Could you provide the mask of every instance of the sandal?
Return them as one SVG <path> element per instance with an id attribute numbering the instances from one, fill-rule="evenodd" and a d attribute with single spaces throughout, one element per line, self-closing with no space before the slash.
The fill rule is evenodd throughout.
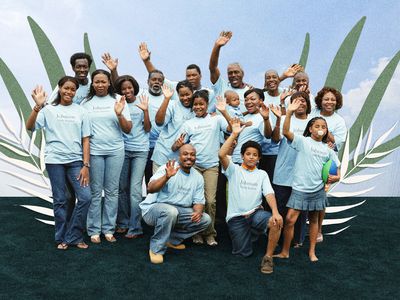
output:
<path id="1" fill-rule="evenodd" d="M 89 247 L 85 242 L 81 242 L 75 245 L 75 246 L 80 249 L 87 249 Z"/>
<path id="2" fill-rule="evenodd" d="M 91 239 L 90 237 L 92 243 L 98 244 L 101 243 L 100 236 L 98 235 L 93 235 L 92 237 L 91 235 Z"/>
<path id="3" fill-rule="evenodd" d="M 117 241 L 115 237 L 114 238 L 113 234 L 105 234 L 105 237 L 107 241 L 111 243 L 115 243 Z"/>
<path id="4" fill-rule="evenodd" d="M 68 245 L 65 243 L 61 243 L 57 245 L 57 249 L 62 250 L 67 250 L 68 249 Z"/>

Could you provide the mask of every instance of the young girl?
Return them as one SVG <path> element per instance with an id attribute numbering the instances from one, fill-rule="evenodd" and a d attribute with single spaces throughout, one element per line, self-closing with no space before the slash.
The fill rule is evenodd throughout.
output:
<path id="1" fill-rule="evenodd" d="M 141 211 L 138 204 L 142 201 L 142 183 L 149 150 L 149 133 L 151 129 L 151 125 L 148 108 L 148 97 L 144 95 L 141 96 L 139 101 L 135 98 L 139 91 L 139 86 L 136 80 L 132 76 L 126 75 L 118 78 L 115 83 L 116 93 L 126 96 L 127 105 L 129 109 L 131 119 L 133 124 L 131 132 L 123 134 L 125 149 L 125 158 L 121 173 L 119 187 L 118 215 L 117 218 L 117 233 L 126 233 L 125 237 L 130 239 L 140 237 L 143 233 L 141 222 Z"/>
<path id="2" fill-rule="evenodd" d="M 276 124 L 271 138 L 277 143 L 279 143 L 279 150 L 275 167 L 273 181 L 275 194 L 278 206 L 279 213 L 285 218 L 287 213 L 287 208 L 286 206 L 291 194 L 292 190 L 293 170 L 297 155 L 297 151 L 291 147 L 290 147 L 286 138 L 282 136 L 282 125 L 281 118 L 286 118 L 282 115 L 282 111 L 276 107 L 270 108 L 276 117 Z M 311 106 L 308 94 L 304 92 L 296 92 L 290 98 L 291 102 L 297 99 L 300 101 L 299 107 L 294 111 L 294 118 L 292 118 L 289 130 L 295 134 L 301 135 L 304 131 L 310 118 L 308 117 L 311 110 Z M 297 220 L 294 231 L 295 238 L 295 242 L 298 248 L 303 242 L 303 233 L 304 231 L 307 212 L 302 212 L 300 218 Z"/>
<path id="3" fill-rule="evenodd" d="M 298 153 L 295 165 L 292 186 L 292 192 L 287 205 L 289 209 L 286 218 L 284 229 L 284 244 L 281 253 L 275 256 L 282 258 L 288 258 L 291 241 L 293 237 L 294 225 L 301 211 L 309 211 L 310 233 L 310 240 L 309 257 L 312 262 L 318 261 L 315 251 L 316 240 L 318 231 L 318 215 L 326 206 L 327 199 L 321 174 L 323 164 L 331 158 L 339 167 L 339 162 L 335 153 L 326 143 L 328 132 L 328 128 L 326 122 L 323 118 L 319 117 L 314 118 L 309 121 L 303 134 L 304 136 L 294 134 L 290 129 L 291 118 L 293 114 L 299 107 L 301 103 L 300 99 L 295 99 L 287 108 L 286 116 L 283 128 L 283 133 L 289 143 Z M 338 174 L 329 176 L 328 184 L 338 181 L 340 177 L 338 167 Z"/>
<path id="4" fill-rule="evenodd" d="M 26 123 L 26 129 L 31 130 L 44 128 L 46 141 L 45 162 L 52 188 L 55 223 L 55 240 L 57 244 L 57 249 L 66 250 L 70 244 L 83 249 L 89 248 L 83 238 L 83 231 L 85 227 L 88 208 L 91 200 L 91 195 L 89 185 L 89 138 L 91 134 L 89 119 L 86 111 L 78 105 L 72 102 L 79 84 L 75 77 L 65 76 L 58 81 L 58 95 L 51 105 L 43 106 L 46 101 L 46 94 L 41 87 L 36 87 L 31 94 L 36 104 Z M 69 220 L 67 220 L 68 198 L 66 191 L 66 181 L 72 186 L 78 201 Z"/>
<path id="5" fill-rule="evenodd" d="M 208 113 L 208 106 L 209 96 L 206 90 L 195 91 L 192 98 L 193 104 L 192 109 L 195 114 L 195 118 L 186 121 L 182 126 L 180 130 L 181 135 L 177 141 L 172 146 L 172 150 L 176 151 L 184 144 L 189 142 L 196 148 L 196 156 L 195 169 L 203 175 L 204 181 L 205 196 L 206 202 L 205 211 L 210 215 L 212 222 L 207 230 L 193 238 L 194 242 L 202 245 L 204 236 L 206 243 L 210 246 L 217 246 L 215 238 L 217 234 L 214 227 L 216 208 L 216 194 L 218 175 L 218 153 L 220 146 L 220 132 L 226 130 L 228 125 L 223 116 L 216 115 L 212 116 Z"/>

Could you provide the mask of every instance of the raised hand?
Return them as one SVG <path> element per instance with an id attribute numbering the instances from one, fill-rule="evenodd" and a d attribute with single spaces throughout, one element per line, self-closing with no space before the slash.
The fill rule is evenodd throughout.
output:
<path id="1" fill-rule="evenodd" d="M 294 101 L 288 105 L 287 110 L 289 112 L 293 112 L 298 109 L 301 103 L 302 102 L 298 99 L 294 99 Z"/>
<path id="2" fill-rule="evenodd" d="M 114 59 L 112 57 L 110 54 L 111 53 L 104 53 L 102 56 L 102 60 L 103 64 L 105 64 L 110 71 L 115 71 L 118 65 L 118 58 Z"/>
<path id="3" fill-rule="evenodd" d="M 298 91 L 305 92 L 308 94 L 310 93 L 309 87 L 308 84 L 304 84 L 306 85 L 301 85 L 298 89 Z"/>
<path id="4" fill-rule="evenodd" d="M 32 91 L 31 95 L 36 104 L 36 105 L 41 107 L 45 103 L 47 99 L 47 95 L 43 88 L 44 87 L 37 85 L 33 91 Z"/>
<path id="5" fill-rule="evenodd" d="M 263 118 L 264 119 L 268 119 L 269 117 L 269 108 L 263 103 L 261 103 L 259 111 L 261 115 Z"/>
<path id="6" fill-rule="evenodd" d="M 163 84 L 162 89 L 162 91 L 164 95 L 164 97 L 170 99 L 173 95 L 174 94 L 174 90 L 166 84 Z"/>
<path id="7" fill-rule="evenodd" d="M 186 133 L 182 133 L 176 141 L 175 144 L 177 149 L 178 149 L 184 145 L 185 143 L 185 141 Z"/>
<path id="8" fill-rule="evenodd" d="M 151 53 L 148 49 L 147 44 L 145 42 L 141 42 L 139 46 L 139 54 L 142 60 L 145 61 L 150 59 Z"/>
<path id="9" fill-rule="evenodd" d="M 172 177 L 177 173 L 180 168 L 179 164 L 175 169 L 175 160 L 168 160 L 168 162 L 166 164 L 166 168 L 165 168 L 167 180 L 168 179 Z"/>
<path id="10" fill-rule="evenodd" d="M 269 108 L 272 112 L 277 118 L 281 118 L 282 114 L 281 108 L 279 106 L 275 106 L 272 104 L 270 104 Z"/>
<path id="11" fill-rule="evenodd" d="M 148 96 L 143 94 L 138 98 L 140 98 L 140 102 L 137 104 L 135 105 L 143 111 L 147 111 L 148 109 L 149 98 Z"/>
<path id="12" fill-rule="evenodd" d="M 283 74 L 286 77 L 294 77 L 295 74 L 299 72 L 304 71 L 304 67 L 299 64 L 294 64 L 286 70 Z"/>
<path id="13" fill-rule="evenodd" d="M 121 116 L 121 115 L 126 103 L 126 99 L 125 96 L 121 96 L 115 103 L 114 108 L 114 110 L 117 116 Z"/>
<path id="14" fill-rule="evenodd" d="M 217 100 L 216 103 L 216 109 L 221 112 L 226 110 L 226 100 L 225 98 L 221 96 L 217 96 L 216 99 Z"/>
<path id="15" fill-rule="evenodd" d="M 232 134 L 239 135 L 245 127 L 246 126 L 241 126 L 241 123 L 239 118 L 233 118 L 231 121 Z"/>
<path id="16" fill-rule="evenodd" d="M 280 102 L 284 104 L 285 103 L 285 99 L 290 96 L 294 94 L 295 92 L 296 91 L 292 88 L 287 88 L 289 89 L 284 89 L 280 96 Z"/>
<path id="17" fill-rule="evenodd" d="M 232 36 L 232 32 L 230 31 L 222 31 L 220 34 L 220 35 L 216 41 L 215 44 L 221 47 L 227 44 L 228 43 Z"/>

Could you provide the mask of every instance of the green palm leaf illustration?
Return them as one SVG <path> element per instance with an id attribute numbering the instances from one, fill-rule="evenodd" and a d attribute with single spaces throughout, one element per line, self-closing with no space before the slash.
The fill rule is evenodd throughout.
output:
<path id="1" fill-rule="evenodd" d="M 397 136 L 390 140 L 385 143 L 382 144 L 374 149 L 373 153 L 388 153 L 386 154 L 378 157 L 372 158 L 364 158 L 364 164 L 374 164 L 382 159 L 388 155 L 395 149 L 399 147 L 400 147 L 400 135 L 397 135 Z M 365 168 L 358 167 L 354 168 L 354 163 L 352 160 L 349 164 L 348 169 L 351 170 L 348 174 L 348 176 L 350 176 L 359 172 Z M 366 153 L 362 153 L 359 157 L 364 157 Z"/>
<path id="2" fill-rule="evenodd" d="M 85 53 L 89 55 L 93 58 L 88 37 L 88 34 L 86 33 L 84 33 L 84 49 Z M 94 72 L 96 69 L 96 67 L 94 61 L 93 61 L 90 68 L 90 73 Z"/>
<path id="3" fill-rule="evenodd" d="M 20 120 L 27 120 L 32 110 L 31 106 L 20 85 L 15 77 L 4 61 L 0 57 L 0 74 L 2 78 L 15 107 L 18 114 L 19 114 Z M 36 136 L 35 143 L 36 147 L 40 147 L 42 137 L 42 133 L 38 132 Z M 21 124 L 21 126 L 25 126 L 25 124 Z M 14 157 L 15 156 L 9 156 Z"/>
<path id="4" fill-rule="evenodd" d="M 310 45 L 310 34 L 308 33 L 306 33 L 303 49 L 300 57 L 299 64 L 304 67 L 305 70 L 307 62 L 308 58 Z"/>
<path id="5" fill-rule="evenodd" d="M 32 109 L 30 104 L 21 87 L 17 80 L 11 71 L 2 59 L 0 57 L 0 73 L 6 87 L 11 97 L 15 107 L 19 115 L 21 120 L 22 120 L 21 112 L 23 114 L 23 118 L 26 120 L 29 116 Z"/>
<path id="6" fill-rule="evenodd" d="M 366 20 L 366 17 L 362 17 L 349 33 L 344 40 L 339 49 L 333 61 L 328 74 L 325 84 L 325 86 L 333 87 L 340 91 L 341 89 L 346 75 L 351 61 L 353 57 L 360 35 Z"/>
<path id="7" fill-rule="evenodd" d="M 357 118 L 350 129 L 349 133 L 350 135 L 349 151 L 350 153 L 355 149 L 359 139 L 359 133 L 362 126 L 364 129 L 363 137 L 366 135 L 367 131 L 370 126 L 372 121 L 381 101 L 386 90 L 392 78 L 395 71 L 400 60 L 400 50 L 391 60 L 376 80 L 367 97 Z"/>
<path id="8" fill-rule="evenodd" d="M 41 57 L 49 79 L 52 89 L 56 88 L 58 81 L 61 77 L 65 76 L 65 73 L 59 57 L 50 41 L 44 32 L 34 20 L 30 17 L 28 17 L 28 21 L 30 26 L 36 43 Z"/>

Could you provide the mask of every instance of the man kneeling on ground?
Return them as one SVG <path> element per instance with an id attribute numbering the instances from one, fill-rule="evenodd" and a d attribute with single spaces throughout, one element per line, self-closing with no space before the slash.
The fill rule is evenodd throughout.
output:
<path id="1" fill-rule="evenodd" d="M 202 175 L 192 167 L 196 159 L 196 150 L 192 145 L 186 144 L 180 148 L 179 157 L 179 164 L 172 160 L 168 161 L 165 165 L 161 166 L 149 181 L 148 188 L 149 195 L 140 205 L 144 221 L 149 225 L 154 226 L 154 233 L 151 238 L 149 254 L 151 262 L 157 264 L 163 263 L 163 255 L 165 254 L 167 247 L 180 250 L 184 250 L 186 245 L 182 244 L 183 240 L 188 238 L 206 229 L 211 222 L 210 216 L 203 212 L 205 202 L 204 193 L 204 181 Z"/>
<path id="2" fill-rule="evenodd" d="M 241 148 L 241 153 L 243 161 L 241 166 L 234 164 L 227 155 L 234 141 L 239 135 L 243 129 L 240 125 L 240 121 L 237 119 L 232 121 L 232 134 L 224 143 L 219 152 L 219 158 L 229 183 L 228 192 L 228 207 L 226 219 L 233 247 L 232 254 L 238 254 L 244 256 L 249 256 L 253 253 L 252 246 L 252 242 L 256 240 L 260 234 L 265 234 L 269 229 L 268 238 L 268 243 L 266 253 L 261 262 L 261 273 L 273 273 L 273 254 L 280 236 L 283 220 L 277 209 L 274 193 L 267 174 L 265 171 L 257 169 L 257 164 L 261 156 L 261 146 L 257 143 L 253 141 L 249 141 L 243 144 Z M 264 195 L 272 211 L 272 214 L 262 208 L 262 195 Z"/>

